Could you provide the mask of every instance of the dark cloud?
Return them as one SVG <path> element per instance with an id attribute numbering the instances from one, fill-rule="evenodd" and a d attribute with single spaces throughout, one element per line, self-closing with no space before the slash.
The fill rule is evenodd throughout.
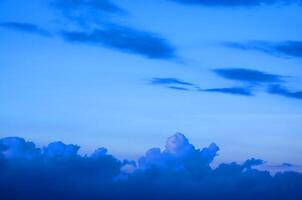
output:
<path id="1" fill-rule="evenodd" d="M 50 37 L 51 35 L 51 33 L 44 29 L 39 27 L 36 25 L 28 23 L 14 22 L 2 22 L 1 24 L 0 22 L 0 27 L 11 30 L 17 31 L 30 33 L 37 34 L 43 36 Z"/>
<path id="2" fill-rule="evenodd" d="M 54 142 L 43 148 L 37 148 L 34 143 L 28 142 L 21 138 L 0 138 L 0 198 L 7 200 L 28 199 L 35 200 L 42 199 L 46 200 L 65 199 L 82 200 L 87 199 L 91 200 L 104 199 L 176 199 L 243 200 L 252 200 L 257 199 L 264 200 L 279 200 L 283 199 L 300 200 L 302 196 L 302 174 L 295 172 L 280 172 L 273 175 L 266 171 L 259 171 L 253 167 L 264 164 L 263 160 L 252 158 L 240 164 L 234 162 L 220 164 L 216 169 L 209 166 L 218 155 L 219 147 L 213 143 L 206 147 L 198 149 L 181 133 L 177 133 L 168 138 L 164 149 L 154 148 L 150 149 L 137 161 L 121 161 L 108 154 L 105 148 L 98 149 L 90 156 L 78 154 L 79 146 L 75 145 L 67 145 L 61 142 Z"/>
<path id="3" fill-rule="evenodd" d="M 63 37 L 69 42 L 82 43 L 86 44 L 103 46 L 119 50 L 119 51 L 137 54 L 139 54 L 152 59 L 172 59 L 176 57 L 175 48 L 166 40 L 155 34 L 149 32 L 133 29 L 128 27 L 120 26 L 107 26 L 106 28 L 100 29 L 96 29 L 91 32 L 72 32 L 66 31 L 62 33 Z"/>
<path id="4" fill-rule="evenodd" d="M 271 74 L 255 70 L 250 69 L 238 68 L 224 68 L 222 69 L 217 69 L 213 70 L 216 74 L 224 78 L 237 81 L 253 84 L 270 83 L 283 82 L 282 77 L 283 79 L 283 77 L 279 75 Z"/>
<path id="5" fill-rule="evenodd" d="M 279 95 L 291 98 L 302 99 L 302 91 L 297 91 L 293 92 L 289 90 L 281 85 L 271 85 L 268 90 L 268 93 L 272 94 Z"/>
<path id="6" fill-rule="evenodd" d="M 301 0 L 171 0 L 169 1 L 174 1 L 180 3 L 189 5 L 193 5 L 212 6 L 231 7 L 250 7 L 266 5 L 283 4 L 301 4 Z"/>
<path id="7" fill-rule="evenodd" d="M 200 90 L 202 91 L 218 93 L 223 93 L 235 95 L 252 96 L 253 96 L 252 90 L 251 88 L 243 87 L 232 87 L 228 88 L 215 88 Z"/>
<path id="8" fill-rule="evenodd" d="M 277 42 L 257 41 L 250 41 L 252 42 L 242 43 L 234 43 L 230 42 L 228 43 L 224 43 L 225 46 L 242 50 L 247 50 L 245 51 L 252 50 L 259 51 L 272 55 L 280 57 L 284 57 L 289 58 L 293 57 L 300 58 L 302 57 L 302 41 L 293 41 Z"/>

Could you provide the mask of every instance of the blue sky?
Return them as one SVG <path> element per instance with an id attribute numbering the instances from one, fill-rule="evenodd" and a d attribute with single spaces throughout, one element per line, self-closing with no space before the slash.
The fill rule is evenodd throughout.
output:
<path id="1" fill-rule="evenodd" d="M 161 146 L 164 139 L 175 132 L 182 132 L 193 141 L 198 147 L 215 141 L 223 151 L 216 160 L 221 161 L 236 160 L 241 161 L 251 156 L 263 158 L 272 163 L 288 162 L 302 165 L 301 157 L 302 83 L 301 61 L 302 43 L 302 7 L 300 1 L 269 3 L 263 0 L 255 4 L 248 4 L 252 1 L 237 1 L 233 4 L 204 1 L 148 0 L 144 1 L 134 0 L 97 1 L 90 0 L 68 1 L 43 1 L 1 0 L 0 5 L 0 137 L 19 136 L 35 141 L 39 145 L 44 145 L 51 141 L 58 140 L 83 146 L 82 152 L 90 152 L 97 147 L 106 146 L 117 156 L 135 158 L 151 146 Z"/>

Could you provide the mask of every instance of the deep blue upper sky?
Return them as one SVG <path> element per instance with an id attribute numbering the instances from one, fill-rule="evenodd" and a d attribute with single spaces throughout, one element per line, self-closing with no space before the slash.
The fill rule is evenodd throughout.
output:
<path id="1" fill-rule="evenodd" d="M 273 163 L 284 162 L 302 164 L 301 156 L 302 124 L 302 10 L 301 1 L 237 0 L 232 1 L 186 0 L 52 0 L 45 1 L 34 0 L 0 0 L 0 136 L 21 136 L 42 145 L 54 140 L 60 140 L 70 143 L 77 143 L 85 147 L 82 151 L 89 152 L 96 147 L 107 146 L 114 154 L 124 157 L 135 157 L 151 146 L 160 146 L 163 139 L 177 131 L 184 133 L 199 146 L 215 141 L 223 151 L 218 160 L 227 161 L 231 158 L 241 160 L 251 156 L 264 158 Z"/>

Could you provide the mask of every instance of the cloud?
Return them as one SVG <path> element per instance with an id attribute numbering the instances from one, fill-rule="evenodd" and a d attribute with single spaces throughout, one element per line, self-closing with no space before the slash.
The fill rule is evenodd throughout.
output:
<path id="1" fill-rule="evenodd" d="M 260 159 L 250 158 L 252 159 L 247 160 L 243 163 L 243 167 L 249 169 L 253 167 L 254 166 L 256 166 L 264 164 L 264 161 Z"/>
<path id="2" fill-rule="evenodd" d="M 164 85 L 175 84 L 179 85 L 190 86 L 194 85 L 194 84 L 180 80 L 176 78 L 153 78 L 150 82 L 151 84 L 156 85 Z"/>
<path id="3" fill-rule="evenodd" d="M 61 9 L 65 11 L 72 11 L 75 13 L 82 9 L 83 10 L 90 11 L 92 10 L 112 13 L 118 12 L 122 12 L 123 10 L 111 1 L 109 0 L 54 0 L 53 3 L 58 9 Z"/>
<path id="4" fill-rule="evenodd" d="M 210 6 L 229 7 L 252 7 L 266 5 L 284 4 L 282 5 L 291 4 L 301 4 L 301 0 L 171 0 L 169 1 L 174 1 L 180 3 L 188 5 L 193 5 Z"/>
<path id="5" fill-rule="evenodd" d="M 59 21 L 63 22 L 64 26 L 61 32 L 61 37 L 66 41 L 81 44 L 85 44 L 110 48 L 122 52 L 137 54 L 144 56 L 151 59 L 163 59 L 168 60 L 176 58 L 176 49 L 170 42 L 159 35 L 151 32 L 134 28 L 116 23 L 108 14 L 124 14 L 128 13 L 110 0 L 54 0 L 52 4 L 54 8 L 59 11 Z"/>
<path id="6" fill-rule="evenodd" d="M 108 22 L 109 19 L 108 14 L 124 14 L 127 12 L 121 8 L 114 3 L 110 0 L 52 0 L 51 3 L 52 7 L 56 9 L 63 18 L 67 19 L 67 24 L 75 24 L 73 25 L 84 27 L 85 29 L 93 27 L 101 23 Z"/>
<path id="7" fill-rule="evenodd" d="M 43 156 L 44 156 L 51 159 L 68 159 L 76 157 L 79 149 L 80 148 L 79 146 L 70 144 L 71 145 L 67 145 L 61 142 L 52 142 L 54 143 L 50 143 L 44 150 Z"/>
<path id="8" fill-rule="evenodd" d="M 15 137 L 8 137 L 0 140 L 0 152 L 2 156 L 8 159 L 20 159 L 18 158 L 25 159 L 32 159 L 38 157 L 40 154 L 40 149 L 37 149 L 34 143 L 30 142 L 26 142 L 23 138 Z"/>
<path id="9" fill-rule="evenodd" d="M 13 137 L 0 139 L 0 199 L 29 199 L 33 200 L 44 199 L 48 200 L 61 199 L 71 199 L 75 200 L 90 199 L 176 199 L 210 199 L 217 200 L 222 199 L 243 200 L 263 199 L 270 200 L 287 199 L 296 200 L 301 199 L 302 174 L 295 172 L 282 172 L 272 175 L 266 171 L 259 171 L 253 167 L 264 164 L 263 160 L 252 158 L 241 164 L 234 162 L 220 164 L 216 169 L 209 166 L 218 155 L 219 147 L 213 143 L 203 148 L 196 148 L 182 133 L 176 133 L 167 139 L 165 149 L 152 148 L 137 161 L 121 161 L 108 154 L 105 148 L 98 149 L 90 156 L 78 154 L 79 145 L 68 145 L 61 142 L 54 142 L 43 148 L 39 148 L 32 142 L 26 141 L 22 138 Z"/>
<path id="10" fill-rule="evenodd" d="M 258 41 L 249 41 L 251 42 L 241 43 L 231 42 L 225 43 L 223 44 L 227 47 L 243 50 L 248 51 L 252 50 L 257 51 L 263 52 L 271 55 L 279 57 L 292 58 L 301 58 L 302 56 L 302 41 L 292 41 L 278 42 Z"/>
<path id="11" fill-rule="evenodd" d="M 282 166 L 285 167 L 292 167 L 293 165 L 294 164 L 284 162 L 283 164 L 282 162 Z"/>
<path id="12" fill-rule="evenodd" d="M 48 31 L 33 24 L 28 23 L 14 22 L 2 22 L 1 24 L 0 22 L 0 27 L 3 28 L 15 31 L 24 32 L 35 34 L 47 37 L 50 37 L 51 35 L 52 34 Z"/>
<path id="13" fill-rule="evenodd" d="M 182 91 L 189 91 L 196 88 L 196 86 L 195 84 L 183 81 L 176 78 L 152 78 L 149 83 L 153 85 L 156 85 L 165 86 L 170 89 Z"/>
<path id="14" fill-rule="evenodd" d="M 172 86 L 167 87 L 170 89 L 182 91 L 190 91 L 190 89 L 182 87 Z"/>
<path id="15" fill-rule="evenodd" d="M 270 83 L 283 82 L 282 77 L 283 79 L 283 77 L 279 75 L 271 74 L 255 70 L 250 69 L 238 68 L 224 68 L 222 69 L 217 69 L 213 70 L 216 74 L 224 78 L 237 81 L 253 84 Z"/>
<path id="16" fill-rule="evenodd" d="M 268 93 L 272 94 L 279 95 L 291 98 L 302 99 L 302 91 L 297 91 L 293 92 L 284 87 L 280 85 L 271 85 L 268 89 Z"/>
<path id="17" fill-rule="evenodd" d="M 70 42 L 87 44 L 91 45 L 102 46 L 114 49 L 121 51 L 135 54 L 139 54 L 152 59 L 172 59 L 176 57 L 175 48 L 166 40 L 155 34 L 149 32 L 138 30 L 122 26 L 112 25 L 102 29 L 96 29 L 91 32 L 87 32 L 67 31 L 63 32 L 62 35 L 65 40 Z"/>
<path id="18" fill-rule="evenodd" d="M 241 87 L 231 87 L 229 88 L 214 88 L 201 90 L 199 91 L 211 92 L 218 93 L 222 93 L 236 95 L 249 96 L 253 96 L 253 94 L 251 88 Z"/>

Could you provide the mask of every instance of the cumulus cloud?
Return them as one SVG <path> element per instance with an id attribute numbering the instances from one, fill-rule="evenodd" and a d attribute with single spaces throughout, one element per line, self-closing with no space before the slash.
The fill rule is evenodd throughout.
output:
<path id="1" fill-rule="evenodd" d="M 41 151 L 37 148 L 33 142 L 29 142 L 25 141 L 25 139 L 17 137 L 8 137 L 0 140 L 0 155 L 5 158 L 10 159 L 31 159 L 39 156 Z"/>
<path id="2" fill-rule="evenodd" d="M 25 32 L 35 34 L 42 36 L 49 37 L 51 36 L 51 33 L 48 31 L 36 25 L 30 23 L 16 22 L 2 22 L 1 24 L 0 22 L 0 27 L 3 28 L 10 30 L 22 32 Z"/>
<path id="3" fill-rule="evenodd" d="M 263 160 L 252 158 L 241 164 L 234 162 L 220 164 L 216 169 L 209 166 L 218 155 L 219 147 L 213 143 L 203 148 L 196 148 L 182 133 L 176 133 L 167 139 L 165 149 L 152 148 L 136 162 L 127 160 L 121 161 L 108 154 L 105 148 L 98 149 L 90 156 L 78 154 L 79 146 L 60 142 L 54 142 L 43 148 L 37 148 L 32 142 L 28 142 L 21 138 L 12 137 L 0 139 L 0 199 L 44 199 L 48 200 L 61 199 L 72 199 L 76 200 L 87 199 L 185 199 L 210 199 L 217 200 L 221 199 L 243 200 L 261 199 L 270 200 L 287 199 L 296 200 L 301 199 L 302 174 L 295 172 L 282 172 L 272 175 L 266 171 L 259 171 L 253 167 L 264 164 Z"/>
<path id="4" fill-rule="evenodd" d="M 61 142 L 52 142 L 54 143 L 50 143 L 46 148 L 44 148 L 43 156 L 47 157 L 45 158 L 56 159 L 67 159 L 76 157 L 79 149 L 80 148 L 79 146 L 70 144 L 71 145 L 67 145 Z"/>
<path id="5" fill-rule="evenodd" d="M 293 4 L 297 4 L 297 5 L 301 4 L 301 0 L 171 0 L 169 1 L 174 1 L 180 3 L 190 5 L 194 5 L 211 6 L 230 7 L 252 7 L 266 5 L 276 5 L 274 4 L 280 5 Z"/>
<path id="6" fill-rule="evenodd" d="M 95 29 L 91 32 L 65 31 L 61 34 L 66 41 L 77 43 L 88 44 L 93 45 L 102 46 L 114 49 L 124 52 L 139 54 L 152 59 L 172 59 L 176 57 L 176 49 L 166 40 L 162 38 L 156 34 L 148 32 L 135 29 L 129 27 L 114 25 L 110 25 L 102 28 Z"/>
<path id="7" fill-rule="evenodd" d="M 252 41 L 244 43 L 236 42 L 231 42 L 225 43 L 223 44 L 227 47 L 243 50 L 246 51 L 250 51 L 250 50 L 263 52 L 274 56 L 288 58 L 301 58 L 302 56 L 302 41 L 289 41 L 279 42 L 259 41 Z"/>

